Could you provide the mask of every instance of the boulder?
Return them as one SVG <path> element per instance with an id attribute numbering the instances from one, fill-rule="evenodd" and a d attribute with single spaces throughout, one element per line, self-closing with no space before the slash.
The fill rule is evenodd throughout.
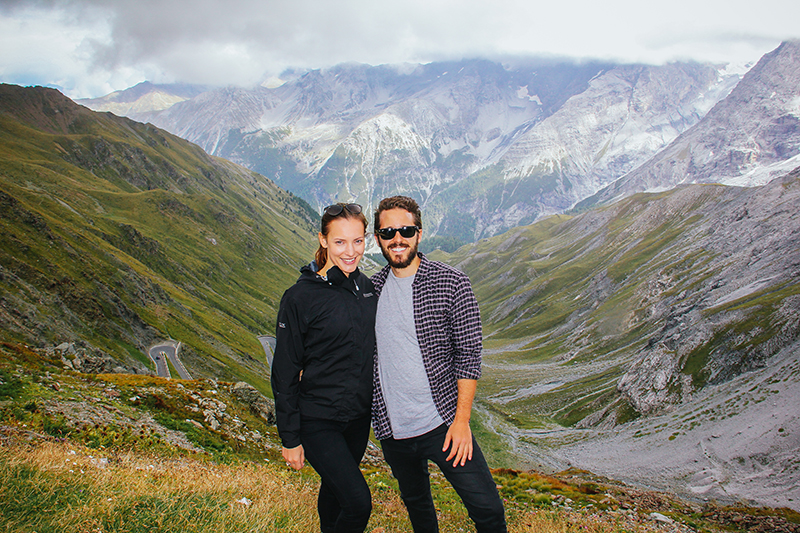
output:
<path id="1" fill-rule="evenodd" d="M 275 408 L 274 401 L 268 398 L 248 383 L 244 382 L 237 382 L 232 388 L 232 392 L 239 400 L 248 405 L 252 412 L 263 419 L 270 424 L 275 424 L 276 420 L 275 415 Z"/>

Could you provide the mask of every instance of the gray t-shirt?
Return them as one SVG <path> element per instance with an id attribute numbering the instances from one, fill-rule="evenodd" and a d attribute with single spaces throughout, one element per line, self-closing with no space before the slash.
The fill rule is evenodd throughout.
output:
<path id="1" fill-rule="evenodd" d="M 414 276 L 398 278 L 390 271 L 379 298 L 376 321 L 376 336 L 378 355 L 378 371 L 394 439 L 403 439 L 422 435 L 444 423 L 434 404 L 418 341 L 414 319 L 412 291 Z"/>

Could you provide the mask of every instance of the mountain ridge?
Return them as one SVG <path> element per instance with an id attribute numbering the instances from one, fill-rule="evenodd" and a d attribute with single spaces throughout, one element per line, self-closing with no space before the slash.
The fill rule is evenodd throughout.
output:
<path id="1" fill-rule="evenodd" d="M 655 194 L 642 194 L 576 215 L 558 215 L 466 246 L 443 258 L 471 275 L 484 319 L 485 366 L 475 413 L 482 426 L 509 438 L 504 445 L 520 456 L 548 464 L 597 459 L 597 451 L 576 448 L 590 442 L 589 435 L 615 431 L 644 446 L 666 440 L 688 459 L 697 442 L 687 440 L 698 417 L 693 399 L 750 374 L 761 377 L 750 401 L 771 396 L 772 377 L 762 373 L 783 349 L 789 370 L 797 356 L 800 261 L 797 250 L 800 185 L 797 171 L 756 189 L 694 184 Z M 0 104 L 42 97 L 38 104 L 0 107 L 0 166 L 3 234 L 0 243 L 0 323 L 13 340 L 49 345 L 80 339 L 137 368 L 147 369 L 141 350 L 148 340 L 169 335 L 187 344 L 184 356 L 194 376 L 239 376 L 265 393 L 267 369 L 255 334 L 269 328 L 281 292 L 296 279 L 296 269 L 312 252 L 314 209 L 263 178 L 156 128 L 74 106 L 54 91 L 0 86 Z M 740 463 L 774 479 L 784 497 L 791 498 L 798 425 L 783 417 L 764 443 L 781 442 L 780 450 L 758 449 L 770 464 L 743 450 Z M 724 472 L 741 473 L 737 457 L 724 457 L 708 486 L 671 479 L 672 487 L 703 490 L 708 497 L 748 496 L 747 489 L 724 481 Z M 782 400 L 791 402 L 798 374 L 786 375 Z M 747 411 L 747 389 L 725 406 Z M 648 479 L 651 471 L 629 473 L 631 478 Z M 43 133 L 40 122 L 57 133 Z"/>
<path id="2" fill-rule="evenodd" d="M 800 167 L 766 185 L 750 188 L 706 184 L 687 185 L 659 193 L 639 193 L 609 205 L 572 216 L 556 216 L 462 248 L 451 254 L 434 255 L 465 271 L 472 280 L 484 320 L 484 375 L 479 401 L 483 416 L 521 457 L 558 469 L 570 464 L 619 478 L 646 480 L 690 497 L 727 498 L 738 496 L 797 508 L 800 497 L 796 485 L 800 442 L 793 409 L 773 409 L 764 402 L 771 397 L 785 407 L 800 399 Z M 703 446 L 714 451 L 712 459 L 697 453 Z"/>
<path id="3" fill-rule="evenodd" d="M 281 287 L 294 283 L 298 269 L 310 256 L 317 216 L 304 201 L 282 190 L 262 176 L 205 153 L 200 148 L 154 127 L 79 106 L 55 90 L 1 85 L 0 90 L 0 187 L 2 238 L 0 242 L 0 323 L 7 338 L 36 345 L 80 342 L 138 372 L 149 372 L 152 364 L 145 354 L 149 344 L 172 336 L 183 343 L 182 358 L 194 374 L 242 379 L 268 392 L 267 367 L 257 335 L 271 332 Z"/>
<path id="4" fill-rule="evenodd" d="M 587 206 L 608 203 L 635 192 L 670 188 L 682 183 L 706 183 L 713 182 L 745 186 L 762 185 L 774 177 L 791 170 L 800 164 L 800 96 L 797 89 L 800 78 L 800 41 L 783 42 L 778 48 L 764 56 L 744 77 L 727 98 L 719 102 L 694 128 L 686 131 L 650 161 L 624 176 L 580 205 Z"/>
<path id="5" fill-rule="evenodd" d="M 428 233 L 471 242 L 567 209 L 641 163 L 694 123 L 739 80 L 739 75 L 717 65 L 678 63 L 663 66 L 625 65 L 597 62 L 578 64 L 541 61 L 492 62 L 485 59 L 412 66 L 385 66 L 345 65 L 304 73 L 275 88 L 228 88 L 210 91 L 147 117 L 156 125 L 199 144 L 205 149 L 272 178 L 279 185 L 305 198 L 318 209 L 338 199 L 357 201 L 371 209 L 381 197 L 398 193 L 416 196 L 428 213 Z M 527 155 L 537 146 L 551 151 L 533 162 Z M 574 127 L 585 123 L 585 132 Z M 561 135 L 572 128 L 574 135 Z"/>

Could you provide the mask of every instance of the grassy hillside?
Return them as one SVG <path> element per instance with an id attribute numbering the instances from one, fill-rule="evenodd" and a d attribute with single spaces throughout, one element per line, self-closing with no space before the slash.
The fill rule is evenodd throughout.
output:
<path id="1" fill-rule="evenodd" d="M 150 363 L 144 355 L 148 346 L 159 339 L 172 338 L 183 343 L 183 358 L 192 375 L 245 380 L 266 391 L 264 352 L 255 336 L 272 332 L 280 294 L 296 279 L 298 267 L 311 257 L 317 216 L 304 201 L 282 190 L 265 178 L 221 159 L 209 157 L 200 148 L 151 126 L 78 106 L 55 90 L 1 85 L 0 92 L 0 326 L 4 339 L 40 346 L 82 341 L 133 368 L 145 369 Z"/>
<path id="2" fill-rule="evenodd" d="M 66 369 L 53 350 L 31 349 L 15 343 L 0 343 L 0 530 L 12 532 L 150 532 L 291 531 L 301 533 L 317 530 L 316 497 L 319 479 L 309 466 L 298 472 L 289 469 L 281 458 L 276 428 L 237 396 L 235 384 L 208 380 L 174 380 L 126 374 L 83 374 Z M 494 469 L 493 474 L 503 498 L 511 532 L 564 533 L 570 532 L 621 533 L 712 531 L 799 531 L 797 513 L 785 510 L 703 507 L 691 505 L 667 494 L 633 489 L 575 469 L 555 475 Z M 412 531 L 395 482 L 377 449 L 372 447 L 361 465 L 373 497 L 373 511 L 367 531 L 374 533 Z M 473 527 L 452 488 L 434 467 L 430 474 L 442 532 L 468 531 Z M 220 425 L 212 428 L 205 411 L 213 411 Z"/>

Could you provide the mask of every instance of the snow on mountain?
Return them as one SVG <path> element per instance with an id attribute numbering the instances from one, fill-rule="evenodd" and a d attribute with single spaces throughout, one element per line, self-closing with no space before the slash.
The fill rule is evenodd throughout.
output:
<path id="1" fill-rule="evenodd" d="M 571 97 L 556 111 L 520 134 L 497 161 L 495 170 L 482 178 L 484 188 L 488 188 L 488 205 L 474 195 L 460 207 L 476 201 L 484 211 L 476 210 L 474 235 L 463 235 L 466 241 L 495 234 L 517 225 L 531 222 L 546 215 L 563 212 L 649 159 L 686 129 L 697 123 L 712 104 L 725 97 L 738 81 L 738 75 L 725 75 L 721 68 L 710 65 L 677 63 L 664 66 L 622 66 L 601 72 L 589 82 L 587 89 Z M 450 218 L 454 219 L 460 215 L 454 210 Z"/>
<path id="2" fill-rule="evenodd" d="M 749 186 L 762 185 L 798 166 L 800 151 L 800 41 L 784 43 L 771 53 L 765 55 L 743 78 L 729 96 L 714 106 L 698 124 L 686 131 L 669 146 L 645 164 L 629 173 L 585 202 L 585 206 L 607 203 L 636 192 L 668 189 L 683 183 L 719 183 L 728 185 Z"/>
<path id="3" fill-rule="evenodd" d="M 644 163 L 697 122 L 740 80 L 740 73 L 723 65 L 687 63 L 654 66 L 596 63 L 520 62 L 503 64 L 482 59 L 421 65 L 379 66 L 352 64 L 301 73 L 276 83 L 251 89 L 227 88 L 209 91 L 147 116 L 151 123 L 198 144 L 208 152 L 255 170 L 319 208 L 335 200 L 357 200 L 370 210 L 383 195 L 407 194 L 418 198 L 425 208 L 427 235 L 445 235 L 466 242 L 490 236 L 555 212 L 563 212 Z"/>
<path id="4" fill-rule="evenodd" d="M 719 75 L 713 67 L 688 64 L 674 64 L 661 67 L 621 67 L 605 73 L 592 80 L 587 90 L 571 98 L 560 110 L 519 139 L 504 157 L 506 180 L 544 173 L 560 173 L 573 184 L 571 195 L 550 206 L 550 213 L 563 210 L 571 200 L 575 202 L 592 194 L 620 175 L 644 162 L 674 139 L 682 132 L 699 121 L 706 112 L 710 102 L 715 103 L 726 96 L 739 79 Z"/>

